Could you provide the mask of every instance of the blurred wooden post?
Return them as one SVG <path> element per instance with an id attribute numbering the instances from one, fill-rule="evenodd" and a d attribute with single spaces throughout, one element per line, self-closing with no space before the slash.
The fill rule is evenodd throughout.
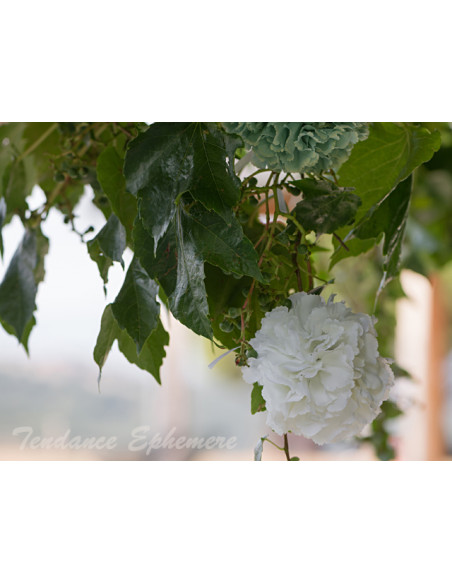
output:
<path id="1" fill-rule="evenodd" d="M 432 287 L 430 329 L 429 333 L 428 356 L 427 413 L 427 434 L 428 438 L 427 453 L 428 460 L 441 460 L 445 458 L 446 452 L 442 423 L 445 386 L 444 371 L 447 348 L 448 315 L 443 297 L 440 278 L 437 274 L 430 277 L 430 282 Z"/>

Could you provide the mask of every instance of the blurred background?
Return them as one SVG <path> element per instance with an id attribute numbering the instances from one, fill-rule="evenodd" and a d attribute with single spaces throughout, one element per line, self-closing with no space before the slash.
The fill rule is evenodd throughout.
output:
<path id="1" fill-rule="evenodd" d="M 0 459 L 5 460 L 147 460 L 253 460 L 253 448 L 264 434 L 280 445 L 283 441 L 265 425 L 265 413 L 250 415 L 250 387 L 244 383 L 230 353 L 211 369 L 207 366 L 222 353 L 162 311 L 171 339 L 162 371 L 161 387 L 147 373 L 130 364 L 114 346 L 106 364 L 98 387 L 98 371 L 92 357 L 104 306 L 115 299 L 125 273 L 117 263 L 111 268 L 106 298 L 96 264 L 91 261 L 84 245 L 54 208 L 42 229 L 50 239 L 50 251 L 46 261 L 46 277 L 37 294 L 37 325 L 30 336 L 29 357 L 15 338 L 0 330 Z M 452 134 L 448 124 L 440 124 L 444 145 L 431 161 L 416 171 L 413 201 L 403 254 L 403 269 L 400 280 L 391 282 L 379 295 L 376 310 L 381 355 L 395 356 L 397 379 L 391 398 L 394 404 L 363 435 L 363 439 L 321 448 L 300 437 L 290 436 L 291 454 L 303 460 L 367 460 L 395 458 L 399 460 L 440 460 L 452 458 L 452 183 Z M 382 273 L 381 250 L 376 249 L 362 256 L 341 261 L 333 270 L 335 281 L 325 294 L 335 293 L 356 311 L 372 313 Z M 144 443 L 156 436 L 196 438 L 222 437 L 230 442 L 231 448 L 153 448 L 149 453 Z M 91 203 L 92 193 L 88 187 L 75 212 L 78 232 L 93 226 L 96 232 L 104 225 L 104 215 Z M 24 231 L 17 217 L 3 229 L 5 254 L 0 270 L 1 278 Z M 114 438 L 113 449 L 78 447 L 86 438 Z M 283 460 L 283 453 L 266 442 L 262 460 Z M 45 197 L 38 187 L 29 199 L 31 209 L 39 206 Z M 136 431 L 143 438 L 143 448 L 131 449 L 130 445 Z M 46 444 L 45 439 L 59 439 L 60 446 Z M 327 252 L 316 261 L 327 263 Z M 326 238 L 321 244 L 328 249 L 330 241 Z M 132 257 L 126 253 L 126 268 Z"/>

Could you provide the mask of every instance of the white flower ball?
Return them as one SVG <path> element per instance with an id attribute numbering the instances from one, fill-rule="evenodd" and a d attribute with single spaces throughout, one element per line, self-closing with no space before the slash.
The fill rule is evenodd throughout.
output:
<path id="1" fill-rule="evenodd" d="M 267 423 L 279 435 L 289 432 L 309 438 L 318 444 L 341 441 L 357 435 L 378 415 L 382 402 L 388 398 L 389 391 L 394 382 L 394 377 L 386 359 L 380 357 L 373 318 L 366 314 L 354 313 L 342 302 L 333 302 L 333 295 L 327 303 L 319 296 L 302 292 L 291 295 L 292 308 L 278 307 L 265 315 L 260 329 L 250 343 L 259 356 L 248 359 L 248 365 L 242 368 L 243 378 L 247 383 L 260 383 L 268 414 Z"/>

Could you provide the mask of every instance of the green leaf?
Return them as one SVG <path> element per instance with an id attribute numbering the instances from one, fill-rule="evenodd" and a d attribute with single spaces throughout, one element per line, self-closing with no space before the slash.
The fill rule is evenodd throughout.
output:
<path id="1" fill-rule="evenodd" d="M 7 209 L 5 200 L 2 196 L 0 199 L 0 254 L 3 259 L 3 253 L 4 249 L 3 246 L 2 229 L 6 216 Z"/>
<path id="2" fill-rule="evenodd" d="M 256 382 L 253 385 L 253 389 L 251 395 L 251 414 L 255 414 L 259 412 L 266 411 L 266 405 L 265 400 L 262 395 L 262 391 L 263 387 Z"/>
<path id="3" fill-rule="evenodd" d="M 171 311 L 176 318 L 196 333 L 212 340 L 213 334 L 211 324 L 208 317 L 208 306 L 204 281 L 204 262 L 198 250 L 192 233 L 184 231 L 181 218 L 181 209 L 178 208 L 176 219 L 177 259 L 177 281 L 175 290 L 169 296 L 169 304 Z"/>
<path id="4" fill-rule="evenodd" d="M 335 242 L 336 249 L 331 258 L 329 268 L 330 270 L 341 260 L 351 257 L 355 257 L 367 252 L 378 243 L 375 238 L 367 239 L 366 240 L 355 238 L 346 241 L 347 250 L 339 243 Z"/>
<path id="5" fill-rule="evenodd" d="M 108 257 L 124 266 L 123 258 L 123 254 L 126 247 L 126 232 L 125 228 L 115 214 L 111 214 L 105 225 L 97 235 L 96 238 L 103 253 Z"/>
<path id="6" fill-rule="evenodd" d="M 236 149 L 242 145 L 241 139 L 236 136 L 229 135 L 221 131 L 212 124 L 197 123 L 193 139 L 193 164 L 194 170 L 192 183 L 189 190 L 193 197 L 202 203 L 207 209 L 215 211 L 223 216 L 228 221 L 230 217 L 229 208 L 237 204 L 240 198 L 240 181 L 234 173 L 234 154 Z"/>
<path id="7" fill-rule="evenodd" d="M 169 344 L 169 336 L 159 318 L 157 326 L 147 339 L 139 355 L 137 355 L 136 347 L 135 343 L 125 330 L 121 330 L 114 316 L 111 303 L 105 309 L 102 317 L 101 326 L 94 351 L 94 359 L 99 367 L 99 381 L 100 383 L 101 373 L 112 347 L 114 342 L 117 340 L 119 349 L 129 361 L 152 374 L 156 380 L 160 383 L 160 368 L 166 353 L 164 347 Z"/>
<path id="8" fill-rule="evenodd" d="M 357 228 L 354 233 L 359 238 L 366 239 L 379 236 L 381 232 L 385 234 L 385 239 L 383 249 L 383 253 L 386 257 L 384 266 L 386 271 L 385 278 L 386 282 L 393 278 L 398 272 L 400 260 L 401 247 L 405 230 L 412 190 L 412 174 L 410 177 L 399 184 L 370 214 Z"/>
<path id="9" fill-rule="evenodd" d="M 38 262 L 37 239 L 35 231 L 26 231 L 9 265 L 0 287 L 0 319 L 13 328 L 17 337 L 20 341 L 27 325 L 34 315 L 37 286 L 34 273 Z"/>
<path id="10" fill-rule="evenodd" d="M 154 255 L 154 240 L 138 220 L 135 224 L 134 231 L 135 253 L 150 277 L 157 279 L 162 286 L 168 298 L 168 305 L 175 318 L 192 330 L 196 333 L 211 339 L 213 334 L 211 324 L 208 317 L 208 308 L 204 278 L 204 264 L 203 259 L 199 252 L 192 232 L 184 228 L 182 217 L 183 212 L 179 207 L 176 216 L 165 235 L 159 242 Z"/>
<path id="11" fill-rule="evenodd" d="M 226 275 L 217 267 L 207 263 L 205 266 L 205 283 L 209 308 L 209 313 L 212 319 L 212 326 L 215 338 L 219 340 L 226 348 L 231 349 L 237 346 L 240 334 L 240 330 L 236 328 L 232 331 L 228 333 L 224 332 L 220 326 L 221 320 L 230 308 L 235 308 L 238 315 L 240 315 L 242 306 L 245 300 L 241 290 L 248 290 L 252 283 L 252 279 L 248 277 L 237 279 L 231 275 Z"/>
<path id="12" fill-rule="evenodd" d="M 129 361 L 131 363 L 135 364 L 142 369 L 151 373 L 158 383 L 161 383 L 160 374 L 160 370 L 163 360 L 166 355 L 165 346 L 169 345 L 169 335 L 159 319 L 156 329 L 150 335 L 147 339 L 139 355 L 137 355 L 135 344 L 126 331 L 122 331 L 122 333 L 118 340 L 119 349 Z"/>
<path id="13" fill-rule="evenodd" d="M 44 281 L 45 273 L 45 265 L 44 261 L 47 254 L 49 250 L 49 242 L 48 238 L 44 235 L 40 229 L 35 230 L 36 238 L 36 246 L 37 252 L 36 265 L 34 271 L 35 284 L 37 286 Z"/>
<path id="14" fill-rule="evenodd" d="M 26 199 L 31 193 L 32 186 L 28 181 L 26 169 L 24 161 L 17 162 L 13 161 L 5 170 L 2 178 L 3 186 L 3 195 L 6 201 L 8 212 L 11 213 L 24 212 L 28 207 Z"/>
<path id="15" fill-rule="evenodd" d="M 349 159 L 340 168 L 339 185 L 346 187 L 354 187 L 358 196 L 362 199 L 362 205 L 357 214 L 357 220 L 361 219 L 368 211 L 372 207 L 395 188 L 397 184 L 407 178 L 417 166 L 429 160 L 439 148 L 441 140 L 439 132 L 430 133 L 427 129 L 417 127 L 386 122 L 387 123 L 374 123 L 371 127 L 368 139 L 355 145 Z"/>
<path id="16" fill-rule="evenodd" d="M 361 203 L 359 197 L 352 193 L 347 189 L 341 189 L 325 181 L 316 181 L 309 179 L 294 182 L 303 192 L 303 200 L 297 204 L 293 211 L 294 215 L 306 231 L 314 231 L 318 234 L 327 233 L 332 233 L 351 222 L 355 216 L 358 208 Z"/>
<path id="17" fill-rule="evenodd" d="M 109 200 L 113 211 L 130 234 L 133 227 L 133 223 L 137 213 L 137 203 L 136 198 L 127 191 L 125 179 L 123 175 L 123 169 L 124 161 L 113 146 L 108 146 L 99 156 L 97 160 L 97 177 L 102 189 Z"/>
<path id="18" fill-rule="evenodd" d="M 53 179 L 54 171 L 54 167 L 51 161 L 61 154 L 60 139 L 60 135 L 58 131 L 58 123 L 54 122 L 28 122 L 24 130 L 23 135 L 24 141 L 20 156 L 24 158 L 32 158 L 34 181 L 37 185 Z"/>
<path id="19" fill-rule="evenodd" d="M 189 213 L 182 212 L 182 222 L 184 231 L 191 233 L 197 249 L 204 260 L 225 270 L 240 275 L 248 275 L 262 282 L 262 276 L 258 267 L 258 256 L 251 242 L 244 236 L 242 228 L 232 212 L 228 210 L 229 216 L 227 224 L 217 213 L 207 211 L 202 205 L 196 204 L 190 207 Z"/>
<path id="20" fill-rule="evenodd" d="M 156 245 L 167 229 L 175 213 L 175 200 L 180 194 L 189 190 L 192 181 L 193 167 L 193 154 L 192 141 L 196 126 L 192 123 L 183 122 L 179 123 L 165 122 L 152 124 L 147 131 L 141 134 L 131 142 L 125 158 L 124 173 L 128 191 L 134 195 L 138 195 L 140 216 L 146 229 L 150 232 L 154 239 Z"/>
<path id="21" fill-rule="evenodd" d="M 132 141 L 126 155 L 124 169 L 127 186 L 130 192 L 138 196 L 138 209 L 145 228 L 150 232 L 156 245 L 164 234 L 175 214 L 177 198 L 188 191 L 208 209 L 218 212 L 228 222 L 230 218 L 229 209 L 240 200 L 240 182 L 234 172 L 234 153 L 241 141 L 220 131 L 215 124 L 195 123 L 156 123 L 151 125 L 147 131 Z"/>
<path id="22" fill-rule="evenodd" d="M 293 192 L 297 195 L 303 194 L 303 198 L 311 198 L 326 195 L 333 195 L 341 193 L 347 190 L 336 186 L 333 182 L 325 180 L 305 179 L 291 181 L 290 185 L 294 186 L 297 190 Z"/>
<path id="23" fill-rule="evenodd" d="M 137 216 L 134 226 L 133 234 L 135 255 L 139 258 L 141 264 L 148 274 L 153 279 L 157 279 L 163 288 L 167 297 L 173 293 L 177 284 L 177 241 L 174 221 L 169 227 L 162 239 L 158 243 L 156 252 L 154 253 L 155 242 L 153 238 L 150 234 L 144 227 L 141 220 Z"/>
<path id="24" fill-rule="evenodd" d="M 31 169 L 29 160 L 17 163 L 18 158 L 24 147 L 23 133 L 27 126 L 25 122 L 19 122 L 15 123 L 6 123 L 0 127 L 0 196 L 5 199 L 7 207 L 7 213 L 10 219 L 13 213 L 18 212 L 24 212 L 28 207 L 25 199 L 31 192 L 32 187 L 34 183 L 27 175 L 27 170 Z"/>
<path id="25" fill-rule="evenodd" d="M 93 355 L 95 361 L 99 368 L 99 381 L 100 381 L 102 370 L 115 340 L 120 336 L 122 332 L 112 312 L 112 306 L 110 303 L 104 310 L 101 321 L 101 325 Z"/>
<path id="26" fill-rule="evenodd" d="M 147 273 L 142 267 L 137 257 L 134 257 L 128 270 L 122 287 L 112 306 L 113 313 L 121 329 L 125 329 L 132 338 L 136 344 L 137 353 L 140 353 L 147 339 L 151 333 L 157 326 L 159 318 L 160 306 L 156 300 L 156 296 L 158 291 L 158 285 L 149 277 Z"/>
<path id="27" fill-rule="evenodd" d="M 28 344 L 30 335 L 33 328 L 36 324 L 36 320 L 34 315 L 30 320 L 25 327 L 24 331 L 19 341 L 22 345 L 26 352 L 29 356 L 29 349 Z M 5 331 L 12 336 L 18 337 L 17 336 L 14 328 L 4 321 L 0 319 L 0 323 Z"/>
<path id="28" fill-rule="evenodd" d="M 123 255 L 126 245 L 126 230 L 116 215 L 112 213 L 104 226 L 94 238 L 87 243 L 89 254 L 92 260 L 96 262 L 98 266 L 99 272 L 105 284 L 108 282 L 108 272 L 114 261 L 119 262 L 124 268 Z"/>

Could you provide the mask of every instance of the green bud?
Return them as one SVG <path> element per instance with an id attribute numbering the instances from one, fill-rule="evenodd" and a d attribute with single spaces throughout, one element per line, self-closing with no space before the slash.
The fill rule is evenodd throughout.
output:
<path id="1" fill-rule="evenodd" d="M 241 313 L 241 309 L 236 307 L 230 307 L 228 310 L 228 315 L 232 317 L 233 318 L 239 317 Z"/>
<path id="2" fill-rule="evenodd" d="M 233 324 L 230 322 L 225 320 L 219 324 L 219 329 L 226 333 L 231 333 L 234 328 Z"/>
<path id="3" fill-rule="evenodd" d="M 266 294 L 259 294 L 258 297 L 258 301 L 260 305 L 261 306 L 265 306 L 269 303 L 270 299 L 270 297 Z"/>

